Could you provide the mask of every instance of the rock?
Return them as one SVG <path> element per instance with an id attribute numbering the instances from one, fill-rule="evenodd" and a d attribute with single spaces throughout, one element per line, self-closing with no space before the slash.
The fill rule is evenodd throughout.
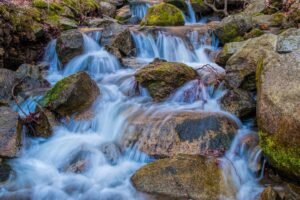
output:
<path id="1" fill-rule="evenodd" d="M 37 137 L 48 137 L 52 136 L 53 131 L 53 127 L 57 126 L 58 125 L 58 121 L 56 119 L 55 114 L 50 111 L 46 109 L 42 109 L 38 108 L 37 111 L 36 118 L 35 116 L 35 121 L 32 122 L 31 125 L 33 129 L 34 130 L 29 130 L 29 132 L 32 136 Z"/>
<path id="2" fill-rule="evenodd" d="M 300 59 L 299 57 L 300 49 L 286 54 L 281 54 L 273 53 L 263 57 L 260 63 L 258 63 L 256 75 L 258 95 L 257 96 L 257 119 L 260 132 L 260 145 L 270 164 L 280 173 L 293 180 L 298 181 L 300 177 L 300 137 L 299 133 L 300 127 L 300 86 Z"/>
<path id="3" fill-rule="evenodd" d="M 255 28 L 253 29 L 249 32 L 245 34 L 244 38 L 247 39 L 258 37 L 264 34 L 264 30 L 263 32 L 262 30 L 258 28 Z"/>
<path id="4" fill-rule="evenodd" d="M 55 84 L 55 86 L 45 94 L 44 98 L 41 101 L 41 105 L 50 110 L 63 116 L 73 115 L 73 114 L 84 111 L 91 106 L 96 99 L 100 92 L 96 82 L 91 79 L 87 73 L 83 72 L 79 72 L 75 74 L 63 79 Z"/>
<path id="5" fill-rule="evenodd" d="M 191 0 L 191 4 L 193 8 L 196 13 L 200 13 L 202 15 L 208 15 L 212 13 L 213 12 L 211 8 L 205 5 L 203 1 L 201 0 Z"/>
<path id="6" fill-rule="evenodd" d="M 126 1 L 124 0 L 110 0 L 110 3 L 116 6 L 117 7 L 119 7 L 125 4 Z"/>
<path id="7" fill-rule="evenodd" d="M 122 60 L 123 56 L 119 49 L 115 47 L 108 45 L 106 45 L 105 48 L 106 51 L 113 55 L 122 63 Z"/>
<path id="8" fill-rule="evenodd" d="M 20 80 L 20 84 L 17 87 L 15 92 L 17 92 L 19 96 L 21 96 L 25 99 L 31 96 L 42 95 L 47 91 L 50 87 L 51 86 L 49 82 L 43 78 L 46 72 L 45 71 L 45 66 L 41 64 L 37 65 L 24 64 L 20 66 L 16 72 L 16 77 Z"/>
<path id="9" fill-rule="evenodd" d="M 253 23 L 255 27 L 260 27 L 265 26 L 270 27 L 272 23 L 272 15 L 262 15 L 264 14 L 261 15 L 253 16 Z"/>
<path id="10" fill-rule="evenodd" d="M 137 190 L 153 196 L 153 199 L 189 199 L 202 200 L 206 199 L 213 200 L 217 200 L 221 196 L 227 199 L 235 199 L 232 195 L 232 190 L 226 188 L 226 184 L 223 179 L 221 170 L 218 166 L 218 161 L 215 159 L 209 159 L 199 156 L 180 155 L 173 158 L 164 159 L 158 160 L 143 167 L 136 172 L 131 178 L 132 183 Z"/>
<path id="11" fill-rule="evenodd" d="M 141 25 L 152 26 L 179 26 L 184 25 L 184 17 L 181 11 L 176 6 L 166 3 L 160 3 L 149 8 L 147 13 L 143 20 L 142 19 Z"/>
<path id="12" fill-rule="evenodd" d="M 111 143 L 104 143 L 106 144 L 102 144 L 100 148 L 101 152 L 105 155 L 106 158 L 110 163 L 114 165 L 117 164 L 118 160 L 119 159 L 121 155 L 121 151 L 119 147 L 119 146 L 115 145 L 117 144 Z"/>
<path id="13" fill-rule="evenodd" d="M 148 89 L 148 90 L 155 101 L 160 101 L 168 97 L 173 91 L 187 82 L 196 78 L 196 72 L 190 67 L 186 65 L 181 63 L 169 62 L 165 62 L 157 61 L 159 62 L 154 62 L 137 71 L 135 75 L 136 81 L 144 87 Z"/>
<path id="14" fill-rule="evenodd" d="M 260 200 L 280 200 L 282 199 L 279 195 L 273 188 L 269 186 L 270 187 L 265 188 L 262 193 L 261 192 Z"/>
<path id="15" fill-rule="evenodd" d="M 221 102 L 222 109 L 231 113 L 235 115 L 240 118 L 243 118 L 256 115 L 255 114 L 256 108 L 256 103 L 254 98 L 249 92 L 239 89 L 232 89 L 234 90 L 230 90 L 222 97 Z"/>
<path id="16" fill-rule="evenodd" d="M 76 21 L 69 18 L 63 17 L 60 16 L 59 19 L 59 24 L 63 29 L 64 30 L 77 29 L 78 27 L 78 23 Z"/>
<path id="17" fill-rule="evenodd" d="M 8 164 L 4 163 L 3 164 L 0 160 L 0 184 L 6 182 L 9 178 L 12 170 L 11 168 Z"/>
<path id="18" fill-rule="evenodd" d="M 16 83 L 17 81 L 17 77 L 15 72 L 7 69 L 1 68 L 0 69 L 0 86 L 1 84 L 0 91 L 0 105 L 3 104 L 5 105 L 9 103 L 12 99 L 12 89 Z"/>
<path id="19" fill-rule="evenodd" d="M 100 10 L 102 15 L 108 16 L 114 18 L 116 14 L 116 6 L 110 3 L 101 1 L 100 4 Z"/>
<path id="20" fill-rule="evenodd" d="M 260 13 L 265 10 L 266 5 L 264 0 L 250 0 L 246 8 L 244 9 L 243 13 L 247 15 L 254 15 Z"/>
<path id="21" fill-rule="evenodd" d="M 3 68 L 4 66 L 4 57 L 5 53 L 3 48 L 0 48 L 0 68 Z"/>
<path id="22" fill-rule="evenodd" d="M 229 148 L 237 130 L 238 126 L 235 121 L 228 116 L 220 113 L 198 112 L 183 112 L 171 114 L 162 113 L 152 117 L 146 116 L 140 116 L 131 120 L 122 139 L 122 147 L 125 148 L 137 145 L 138 149 L 148 155 L 153 156 L 158 158 L 167 157 L 180 154 L 201 154 L 205 155 L 211 152 L 218 151 L 222 152 Z"/>
<path id="23" fill-rule="evenodd" d="M 223 44 L 234 41 L 239 37 L 243 37 L 245 33 L 252 29 L 252 17 L 248 15 L 232 15 L 223 19 L 214 32 Z"/>
<path id="24" fill-rule="evenodd" d="M 274 52 L 276 48 L 277 36 L 272 34 L 265 34 L 263 36 L 251 39 L 247 41 L 243 47 L 232 56 L 230 58 L 227 62 L 225 69 L 226 69 L 226 81 L 230 88 L 240 88 L 248 91 L 252 91 L 256 90 L 256 79 L 255 77 L 257 64 L 270 52 Z"/>
<path id="25" fill-rule="evenodd" d="M 124 6 L 117 11 L 116 19 L 119 21 L 121 21 L 121 22 L 129 19 L 130 17 L 131 19 L 132 14 L 130 8 L 130 7 L 131 6 L 128 5 Z"/>
<path id="26" fill-rule="evenodd" d="M 300 29 L 296 29 L 292 28 L 293 29 L 288 29 L 288 30 L 279 35 L 277 45 L 277 52 L 282 53 L 289 53 L 295 50 L 300 49 Z"/>
<path id="27" fill-rule="evenodd" d="M 183 0 L 164 0 L 165 3 L 171 4 L 175 6 L 181 10 L 185 13 L 188 12 L 188 8 L 186 2 Z"/>
<path id="28" fill-rule="evenodd" d="M 135 47 L 131 34 L 130 30 L 128 29 L 126 29 L 120 33 L 113 38 L 111 46 L 118 49 L 123 55 L 127 56 L 134 55 L 134 51 Z"/>
<path id="29" fill-rule="evenodd" d="M 82 33 L 81 33 L 77 30 L 70 30 L 62 33 L 57 39 L 57 41 L 56 50 L 59 58 L 63 65 L 64 64 L 65 64 L 73 58 L 81 54 L 83 50 L 83 38 Z"/>
<path id="30" fill-rule="evenodd" d="M 222 66 L 225 66 L 230 57 L 233 55 L 244 46 L 246 42 L 244 41 L 242 42 L 236 42 L 226 43 L 221 51 L 222 52 L 219 52 L 216 59 L 216 63 Z"/>
<path id="31" fill-rule="evenodd" d="M 103 30 L 101 36 L 101 44 L 105 46 L 106 45 L 110 45 L 114 36 L 120 33 L 126 29 L 125 27 L 119 24 L 116 20 L 109 18 L 95 18 L 97 19 L 93 19 L 89 22 L 89 26 L 94 27 L 103 28 Z"/>
<path id="32" fill-rule="evenodd" d="M 0 119 L 0 157 L 5 157 L 12 158 L 17 156 L 18 155 L 21 144 L 21 134 L 22 126 L 18 119 L 18 113 L 14 112 L 8 107 L 0 107 L 0 114 L 1 112 Z"/>

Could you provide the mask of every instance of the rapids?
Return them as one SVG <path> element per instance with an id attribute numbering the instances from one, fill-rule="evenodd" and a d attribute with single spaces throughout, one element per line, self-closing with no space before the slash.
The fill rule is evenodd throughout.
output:
<path id="1" fill-rule="evenodd" d="M 247 149 L 241 142 L 245 136 L 255 134 L 251 129 L 251 123 L 243 123 L 234 116 L 221 110 L 218 100 L 224 95 L 225 91 L 221 84 L 218 88 L 206 87 L 197 80 L 189 82 L 180 88 L 169 98 L 161 103 L 154 103 L 145 88 L 136 88 L 134 77 L 135 69 L 123 67 L 115 57 L 107 52 L 99 43 L 101 32 L 88 35 L 84 35 L 84 53 L 68 62 L 65 66 L 61 65 L 55 50 L 56 40 L 50 42 L 45 52 L 44 61 L 51 65 L 46 78 L 53 84 L 65 77 L 80 71 L 87 71 L 95 81 L 96 80 L 101 91 L 101 95 L 93 106 L 93 115 L 92 119 L 78 120 L 72 118 L 62 125 L 55 128 L 53 136 L 48 139 L 27 137 L 25 146 L 21 157 L 13 160 L 10 163 L 15 173 L 5 185 L 0 189 L 0 197 L 30 197 L 37 200 L 44 199 L 54 200 L 71 199 L 107 199 L 144 199 L 143 195 L 137 192 L 131 184 L 130 177 L 135 171 L 145 164 L 151 162 L 152 158 L 139 151 L 136 145 L 122 151 L 115 147 L 113 161 L 109 161 L 101 149 L 102 145 L 118 144 L 131 121 L 141 115 L 150 117 L 163 113 L 169 116 L 177 112 L 188 111 L 209 111 L 226 113 L 240 124 L 240 129 L 230 149 L 222 159 L 223 174 L 229 185 L 233 185 L 236 190 L 236 200 L 254 200 L 263 189 L 258 184 L 257 170 L 250 167 L 258 165 L 261 161 L 261 151 L 257 149 Z M 207 55 L 205 49 L 216 51 L 219 43 L 213 34 L 200 35 L 196 32 L 190 32 L 186 39 L 164 32 L 159 32 L 155 35 L 138 32 L 132 32 L 137 51 L 136 58 L 149 62 L 156 58 L 185 63 L 196 68 L 205 64 L 210 64 L 217 70 L 223 72 L 224 70 L 213 63 Z M 34 111 L 37 102 L 40 97 L 32 97 L 23 102 L 22 106 L 27 112 Z M 85 169 L 79 173 L 73 173 L 70 166 L 79 160 L 83 162 Z M 145 11 L 133 6 L 133 14 L 141 18 Z"/>

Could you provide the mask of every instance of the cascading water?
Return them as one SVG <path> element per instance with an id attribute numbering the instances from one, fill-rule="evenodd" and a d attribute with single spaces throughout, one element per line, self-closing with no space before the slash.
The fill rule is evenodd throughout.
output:
<path id="1" fill-rule="evenodd" d="M 137 17 L 139 20 L 143 19 L 147 12 L 150 6 L 150 4 L 146 3 L 134 3 L 130 5 L 130 9 L 133 17 Z"/>
<path id="2" fill-rule="evenodd" d="M 48 80 L 53 84 L 64 77 L 79 71 L 87 71 L 97 82 L 101 92 L 100 96 L 94 105 L 91 119 L 77 120 L 72 118 L 68 122 L 55 128 L 53 136 L 49 139 L 31 138 L 27 139 L 25 148 L 21 157 L 10 162 L 16 174 L 0 189 L 0 198 L 18 197 L 22 198 L 27 197 L 31 199 L 81 199 L 145 199 L 132 186 L 130 180 L 131 175 L 139 168 L 148 162 L 153 161 L 150 157 L 140 152 L 136 145 L 121 151 L 118 146 L 122 137 L 131 121 L 142 115 L 149 117 L 164 113 L 169 116 L 177 112 L 188 111 L 208 111 L 225 113 L 234 119 L 241 127 L 233 143 L 231 148 L 221 160 L 225 179 L 228 180 L 228 186 L 233 183 L 237 192 L 236 199 L 243 200 L 254 200 L 261 191 L 254 174 L 255 169 L 251 171 L 249 162 L 256 164 L 260 159 L 260 151 L 256 151 L 253 157 L 253 151 L 244 147 L 242 142 L 244 137 L 250 134 L 249 126 L 244 125 L 233 116 L 221 110 L 218 101 L 225 91 L 220 84 L 218 88 L 206 87 L 201 80 L 190 81 L 176 91 L 162 103 L 154 103 L 145 89 L 141 88 L 139 93 L 136 92 L 136 86 L 134 78 L 135 69 L 123 68 L 116 58 L 108 53 L 97 43 L 101 35 L 97 34 L 84 35 L 84 54 L 74 58 L 65 66 L 61 66 L 55 51 L 55 40 L 50 43 L 46 51 L 45 60 L 50 66 Z M 208 35 L 200 36 L 198 32 L 190 32 L 186 41 L 176 36 L 160 31 L 156 36 L 150 34 L 132 33 L 137 50 L 137 59 L 147 59 L 151 61 L 156 57 L 172 61 L 178 61 L 190 64 L 195 68 L 207 63 L 214 65 L 205 53 L 204 48 L 217 50 L 217 42 L 213 39 L 207 43 Z M 32 97 L 36 100 L 29 99 L 21 105 L 26 111 L 33 111 L 39 97 Z M 109 160 L 102 147 L 109 147 L 114 156 Z"/>
<path id="3" fill-rule="evenodd" d="M 188 24 L 193 24 L 197 23 L 197 20 L 195 12 L 191 4 L 190 0 L 187 0 L 185 1 L 188 9 L 188 12 L 186 16 L 185 14 L 185 23 Z"/>

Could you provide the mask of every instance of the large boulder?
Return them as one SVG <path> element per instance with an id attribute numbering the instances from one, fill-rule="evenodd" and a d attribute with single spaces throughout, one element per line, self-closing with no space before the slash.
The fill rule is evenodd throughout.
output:
<path id="1" fill-rule="evenodd" d="M 135 75 L 136 81 L 144 87 L 147 88 L 150 94 L 155 101 L 160 101 L 166 98 L 176 89 L 184 84 L 188 81 L 195 79 L 197 74 L 196 74 L 195 70 L 185 64 L 172 62 L 166 62 L 158 61 L 152 63 L 137 71 Z"/>
<path id="2" fill-rule="evenodd" d="M 55 86 L 45 94 L 44 98 L 41 101 L 41 105 L 46 108 L 59 114 L 65 116 L 71 115 L 85 110 L 91 106 L 96 99 L 100 92 L 96 82 L 91 79 L 89 75 L 85 72 L 79 72 L 75 74 L 63 79 L 55 84 Z"/>
<path id="3" fill-rule="evenodd" d="M 63 65 L 64 64 L 65 64 L 73 58 L 79 55 L 83 52 L 83 37 L 82 33 L 77 30 L 70 30 L 62 33 L 57 39 L 57 41 L 56 50 L 59 58 Z"/>
<path id="4" fill-rule="evenodd" d="M 3 104 L 8 104 L 12 99 L 12 90 L 15 85 L 17 81 L 17 77 L 15 72 L 7 69 L 1 68 L 0 71 L 0 86 L 1 84 L 0 91 L 0 105 Z"/>
<path id="5" fill-rule="evenodd" d="M 266 34 L 260 37 L 251 39 L 246 42 L 243 47 L 232 56 L 230 58 L 227 62 L 225 69 L 226 69 L 226 80 L 228 84 L 231 88 L 240 88 L 245 90 L 252 91 L 256 90 L 256 80 L 255 76 L 256 72 L 257 64 L 270 53 L 275 51 L 277 42 L 277 36 L 272 34 Z"/>
<path id="6" fill-rule="evenodd" d="M 290 29 L 289 29 L 278 36 L 278 39 L 276 51 L 280 53 L 289 53 L 298 49 L 300 49 L 300 29 L 292 28 Z"/>
<path id="7" fill-rule="evenodd" d="M 123 137 L 121 142 L 123 148 L 131 147 L 136 144 L 139 150 L 147 154 L 158 158 L 167 157 L 180 154 L 200 154 L 204 155 L 217 151 L 222 152 L 229 148 L 238 128 L 237 124 L 233 119 L 226 115 L 220 113 L 198 112 L 183 112 L 172 114 L 162 113 L 155 116 L 141 116 L 131 120 Z"/>
<path id="8" fill-rule="evenodd" d="M 241 37 L 247 32 L 252 29 L 252 17 L 248 15 L 232 15 L 223 19 L 214 32 L 223 44 L 230 42 L 236 41 L 237 40 Z"/>
<path id="9" fill-rule="evenodd" d="M 296 181 L 300 181 L 300 136 L 299 132 L 300 128 L 300 86 L 300 56 L 299 58 L 300 49 L 299 49 L 290 53 L 282 54 L 275 53 L 265 56 L 257 66 L 257 88 L 258 92 L 257 99 L 257 117 L 260 133 L 260 144 L 270 164 L 286 177 L 289 177 Z"/>
<path id="10" fill-rule="evenodd" d="M 131 179 L 133 184 L 137 190 L 151 195 L 155 199 L 184 199 L 207 200 L 217 200 L 222 197 L 226 199 L 235 199 L 232 195 L 233 190 L 227 186 L 222 176 L 222 172 L 216 159 L 209 159 L 199 156 L 180 155 L 173 158 L 164 159 L 158 160 L 143 167 L 134 174 Z"/>
<path id="11" fill-rule="evenodd" d="M 21 145 L 21 137 L 22 125 L 20 121 L 18 119 L 18 113 L 17 113 L 13 111 L 8 107 L 0 107 L 0 114 L 1 112 L 0 119 L 0 157 L 5 157 L 12 158 L 17 156 L 19 152 Z"/>
<path id="12" fill-rule="evenodd" d="M 132 38 L 131 33 L 129 29 L 126 29 L 120 33 L 113 38 L 111 46 L 114 48 L 117 48 L 123 55 L 128 56 L 133 55 L 134 53 L 135 46 Z"/>
<path id="13" fill-rule="evenodd" d="M 143 25 L 150 26 L 179 26 L 184 25 L 184 16 L 181 10 L 176 7 L 176 6 L 166 3 L 160 3 L 149 8 L 149 9 L 141 24 Z"/>

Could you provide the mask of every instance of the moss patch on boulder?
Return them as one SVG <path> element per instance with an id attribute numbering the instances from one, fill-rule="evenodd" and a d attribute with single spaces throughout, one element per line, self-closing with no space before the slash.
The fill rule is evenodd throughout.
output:
<path id="1" fill-rule="evenodd" d="M 57 113 L 63 116 L 71 115 L 85 110 L 91 106 L 96 99 L 100 92 L 98 87 L 96 83 L 91 79 L 87 73 L 83 72 L 79 72 L 75 74 L 63 79 L 55 84 L 55 86 L 45 94 L 44 98 L 40 101 L 41 105 L 56 113 Z"/>
<path id="2" fill-rule="evenodd" d="M 175 6 L 167 3 L 162 3 L 155 5 L 150 8 L 149 9 L 146 15 L 141 23 L 141 25 L 152 26 L 179 26 L 184 25 L 184 17 L 182 11 Z"/>
<path id="3" fill-rule="evenodd" d="M 141 69 L 136 72 L 135 77 L 138 83 L 139 83 L 144 87 L 146 87 L 155 101 L 160 101 L 166 98 L 176 89 L 181 86 L 188 81 L 195 79 L 197 75 L 194 69 L 182 63 L 157 61 L 152 63 Z"/>

